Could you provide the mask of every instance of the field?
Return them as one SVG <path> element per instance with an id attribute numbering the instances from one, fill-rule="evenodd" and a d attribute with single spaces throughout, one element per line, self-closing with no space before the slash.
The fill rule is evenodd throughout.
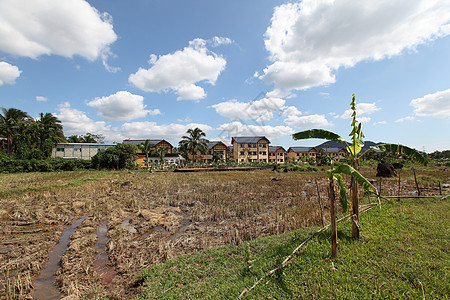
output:
<path id="1" fill-rule="evenodd" d="M 246 242 L 257 238 L 287 233 L 297 229 L 322 225 L 318 194 L 319 190 L 325 223 L 329 218 L 325 172 L 299 172 L 279 173 L 265 170 L 246 172 L 175 173 L 123 172 L 73 172 L 0 175 L 0 294 L 2 298 L 24 298 L 34 295 L 37 299 L 44 290 L 49 291 L 56 297 L 71 295 L 86 297 L 130 298 L 143 292 L 142 271 L 171 259 L 224 245 L 242 245 Z M 444 189 L 450 181 L 450 172 L 436 168 L 416 171 L 422 195 L 439 193 L 438 186 L 440 182 Z M 410 169 L 401 172 L 401 195 L 411 195 L 417 194 L 414 178 Z M 398 195 L 398 178 L 381 180 L 382 195 Z M 375 179 L 375 171 L 368 169 L 363 171 L 367 177 Z M 62 257 L 60 264 L 55 251 L 59 246 Z M 58 287 L 52 285 L 55 280 Z"/>

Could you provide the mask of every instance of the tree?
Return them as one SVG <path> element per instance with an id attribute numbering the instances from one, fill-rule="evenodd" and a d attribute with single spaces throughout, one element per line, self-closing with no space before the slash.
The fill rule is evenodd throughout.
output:
<path id="1" fill-rule="evenodd" d="M 54 144 L 60 142 L 65 142 L 66 140 L 64 136 L 63 129 L 61 122 L 57 117 L 50 113 L 40 113 L 39 118 L 35 122 L 35 126 L 37 131 L 36 133 L 38 137 L 39 144 L 39 148 L 48 156 L 48 147 L 49 143 Z"/>
<path id="2" fill-rule="evenodd" d="M 160 160 L 160 164 L 162 167 L 164 159 L 166 152 L 167 154 L 167 149 L 163 147 L 158 147 L 158 150 L 157 148 L 156 153 L 158 157 Z"/>
<path id="3" fill-rule="evenodd" d="M 103 169 L 101 168 L 112 169 L 119 169 L 130 168 L 134 166 L 134 159 L 136 154 L 137 146 L 132 144 L 118 144 L 113 147 L 110 147 L 104 150 L 99 151 L 92 159 L 92 166 L 97 169 Z"/>
<path id="4" fill-rule="evenodd" d="M 155 146 L 150 143 L 150 140 L 145 140 L 145 141 L 141 143 L 138 147 L 146 156 L 146 167 L 149 168 L 149 154 Z"/>
<path id="5" fill-rule="evenodd" d="M 197 152 L 204 154 L 208 151 L 208 140 L 204 138 L 206 135 L 201 129 L 197 128 L 193 129 L 187 129 L 187 136 L 182 136 L 182 139 L 179 144 L 180 151 L 184 152 L 188 155 L 191 154 L 193 158 Z M 189 157 L 184 157 L 187 158 Z"/>
<path id="6" fill-rule="evenodd" d="M 21 131 L 22 127 L 27 121 L 31 119 L 29 115 L 25 112 L 21 110 L 13 108 L 5 109 L 7 108 L 1 108 L 2 113 L 0 115 L 0 136 L 1 136 L 7 139 L 8 148 L 8 152 L 10 155 L 13 151 L 15 142 L 15 138 Z"/>
<path id="7" fill-rule="evenodd" d="M 71 143 L 103 143 L 105 138 L 105 136 L 101 134 L 97 134 L 87 133 L 84 135 L 74 135 L 67 137 L 67 141 Z"/>
<path id="8" fill-rule="evenodd" d="M 293 134 L 293 138 L 296 140 L 313 138 L 324 139 L 332 141 L 344 143 L 347 145 L 346 150 L 350 157 L 351 166 L 354 170 L 358 170 L 359 160 L 368 150 L 359 156 L 359 154 L 364 144 L 363 140 L 364 136 L 362 132 L 362 124 L 356 120 L 356 105 L 355 96 L 353 93 L 351 102 L 352 118 L 351 126 L 352 130 L 349 135 L 351 138 L 351 143 L 346 141 L 336 133 L 321 129 L 312 129 L 303 131 Z M 359 204 L 358 193 L 355 174 L 351 173 L 351 183 L 352 235 L 353 239 L 359 239 L 360 234 L 359 221 Z M 388 144 L 383 144 L 376 147 L 372 147 L 369 149 L 377 149 L 383 151 L 401 153 L 411 158 L 417 162 L 425 165 L 429 162 L 418 151 L 402 145 Z"/>

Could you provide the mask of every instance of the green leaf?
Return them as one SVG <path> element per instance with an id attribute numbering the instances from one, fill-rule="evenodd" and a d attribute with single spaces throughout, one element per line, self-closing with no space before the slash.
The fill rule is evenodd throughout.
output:
<path id="1" fill-rule="evenodd" d="M 383 144 L 375 147 L 370 147 L 372 148 L 383 151 L 388 152 L 392 152 L 406 155 L 412 159 L 416 162 L 426 166 L 428 164 L 428 160 L 416 150 L 403 145 L 397 144 Z"/>
<path id="2" fill-rule="evenodd" d="M 337 134 L 333 132 L 327 130 L 319 129 L 310 129 L 293 134 L 293 139 L 295 140 L 308 139 L 313 138 L 324 139 L 337 142 L 342 142 L 347 143 L 344 139 Z"/>
<path id="3" fill-rule="evenodd" d="M 346 164 L 340 164 L 336 169 L 330 170 L 327 171 L 328 175 L 328 177 L 330 177 L 330 173 L 334 175 L 335 174 L 344 174 L 349 175 L 355 178 L 358 183 L 363 186 L 365 190 L 376 190 L 374 186 L 362 175 L 360 173 L 350 166 Z"/>
<path id="4" fill-rule="evenodd" d="M 332 176 L 336 179 L 340 192 L 340 202 L 343 209 L 345 212 L 347 209 L 347 205 L 348 203 L 346 190 L 345 183 L 342 178 L 343 177 L 338 174 L 334 174 L 334 176 Z"/>

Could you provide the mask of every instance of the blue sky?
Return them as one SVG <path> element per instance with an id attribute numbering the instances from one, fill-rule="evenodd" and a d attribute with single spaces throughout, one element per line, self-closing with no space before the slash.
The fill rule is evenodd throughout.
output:
<path id="1" fill-rule="evenodd" d="M 349 106 L 352 93 L 356 94 L 358 113 L 367 140 L 404 144 L 428 152 L 450 149 L 450 4 L 449 0 L 355 1 L 348 0 L 294 1 L 160 1 L 137 0 L 132 1 L 82 0 L 0 0 L 0 107 L 22 109 L 35 118 L 41 112 L 53 112 L 63 123 L 66 136 L 90 132 L 105 135 L 107 142 L 120 142 L 124 139 L 164 138 L 176 146 L 188 128 L 198 127 L 205 131 L 209 140 L 221 140 L 229 144 L 232 136 L 266 135 L 273 145 L 292 146 L 311 146 L 323 142 L 319 140 L 293 141 L 290 134 L 306 129 L 325 128 L 346 137 L 350 131 Z"/>

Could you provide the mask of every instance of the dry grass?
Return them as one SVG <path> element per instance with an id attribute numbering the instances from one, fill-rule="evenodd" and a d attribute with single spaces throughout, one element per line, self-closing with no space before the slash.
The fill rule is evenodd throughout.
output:
<path id="1" fill-rule="evenodd" d="M 186 173 L 109 172 L 100 179 L 88 181 L 81 185 L 57 185 L 45 190 L 12 194 L 0 200 L 0 259 L 1 273 L 16 271 L 23 279 L 26 273 L 33 277 L 37 275 L 64 228 L 82 215 L 88 217 L 73 235 L 69 248 L 62 260 L 63 264 L 58 274 L 58 280 L 65 295 L 126 297 L 133 293 L 133 279 L 142 269 L 180 255 L 193 253 L 199 250 L 231 243 L 239 244 L 245 241 L 264 236 L 283 233 L 302 227 L 321 224 L 317 195 L 316 180 L 319 184 L 325 219 L 329 218 L 327 203 L 327 185 L 324 172 L 308 173 L 279 173 L 265 171 L 235 172 Z M 96 239 L 95 230 L 102 220 L 108 220 L 108 242 L 106 251 L 113 266 L 119 273 L 108 287 L 101 285 L 101 276 L 95 272 L 92 266 Z M 1 175 L 0 181 L 18 184 L 38 186 L 55 180 L 68 181 L 89 176 L 88 172 L 70 172 L 70 176 L 66 173 Z M 11 295 L 11 289 L 26 294 L 30 292 L 27 281 L 16 277 L 1 277 L 2 295 Z M 406 170 L 402 175 L 402 193 L 414 193 L 415 187 L 414 180 Z M 382 180 L 384 194 L 397 194 L 398 179 Z M 448 181 L 448 172 L 430 172 L 421 175 Z M 135 232 L 121 225 L 127 219 Z M 127 180 L 132 184 L 121 186 Z M 371 170 L 365 173 L 370 177 Z"/>

